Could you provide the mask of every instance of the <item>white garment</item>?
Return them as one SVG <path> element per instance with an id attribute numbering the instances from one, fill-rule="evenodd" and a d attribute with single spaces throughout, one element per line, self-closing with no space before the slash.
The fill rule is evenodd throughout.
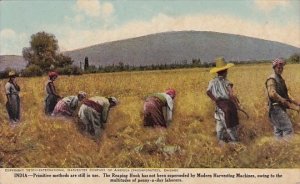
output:
<path id="1" fill-rule="evenodd" d="M 5 86 L 5 92 L 7 95 L 11 95 L 13 94 L 16 95 L 14 94 L 18 95 L 19 93 L 19 92 L 13 84 L 9 82 L 7 82 Z"/>
<path id="2" fill-rule="evenodd" d="M 169 95 L 165 93 L 161 93 L 165 98 L 167 102 L 167 112 L 166 110 L 167 114 L 167 121 L 171 121 L 172 119 L 172 115 L 173 107 L 174 103 L 173 105 L 173 100 Z"/>
<path id="3" fill-rule="evenodd" d="M 223 78 L 224 77 L 219 76 L 210 81 L 208 86 L 207 91 L 210 91 L 215 98 L 218 99 L 218 98 L 225 99 L 229 99 L 229 93 L 228 89 L 232 83 L 228 80 Z"/>
<path id="4" fill-rule="evenodd" d="M 65 97 L 62 99 L 67 105 L 69 107 L 73 110 L 75 110 L 78 104 L 78 100 L 79 102 L 78 97 L 79 96 L 69 96 Z"/>

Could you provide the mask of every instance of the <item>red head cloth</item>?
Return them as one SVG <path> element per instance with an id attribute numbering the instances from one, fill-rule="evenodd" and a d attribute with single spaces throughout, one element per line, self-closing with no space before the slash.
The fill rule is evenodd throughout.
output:
<path id="1" fill-rule="evenodd" d="M 54 72 L 49 72 L 48 75 L 50 79 L 55 78 L 53 77 L 58 77 L 58 73 L 53 71 Z"/>
<path id="2" fill-rule="evenodd" d="M 168 89 L 166 92 L 166 94 L 170 95 L 172 98 L 175 98 L 176 94 L 176 91 L 173 89 Z"/>
<path id="3" fill-rule="evenodd" d="M 273 68 L 274 68 L 278 65 L 285 65 L 285 61 L 281 58 L 277 58 L 272 61 Z"/>

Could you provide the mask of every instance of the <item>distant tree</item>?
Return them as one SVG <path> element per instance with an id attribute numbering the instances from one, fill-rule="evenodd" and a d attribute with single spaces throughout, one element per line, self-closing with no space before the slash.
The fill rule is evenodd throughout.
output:
<path id="1" fill-rule="evenodd" d="M 38 65 L 32 64 L 30 65 L 26 68 L 22 70 L 22 76 L 26 77 L 37 76 L 41 76 L 43 73 L 42 69 L 38 66 Z"/>
<path id="2" fill-rule="evenodd" d="M 192 65 L 195 66 L 201 66 L 201 60 L 199 59 L 192 59 Z"/>
<path id="3" fill-rule="evenodd" d="M 49 33 L 43 32 L 39 32 L 31 36 L 30 47 L 25 47 L 22 52 L 24 59 L 28 61 L 28 67 L 32 65 L 36 65 L 33 68 L 37 69 L 38 66 L 43 72 L 46 72 L 55 68 L 64 67 L 65 67 L 72 64 L 73 60 L 69 57 L 59 53 L 59 49 L 58 42 L 54 35 Z"/>
<path id="4" fill-rule="evenodd" d="M 89 62 L 88 57 L 85 57 L 84 64 L 84 70 L 87 70 L 89 67 Z"/>
<path id="5" fill-rule="evenodd" d="M 79 75 L 83 74 L 83 73 L 82 69 L 77 66 L 70 65 L 65 67 L 59 68 L 56 69 L 56 70 L 59 74 L 64 75 Z"/>
<path id="6" fill-rule="evenodd" d="M 119 62 L 118 67 L 119 70 L 122 71 L 124 70 L 124 63 L 123 62 Z"/>
<path id="7" fill-rule="evenodd" d="M 300 65 L 300 55 L 298 54 L 294 54 L 290 56 L 288 60 L 289 62 L 294 63 L 299 63 Z"/>
<path id="8" fill-rule="evenodd" d="M 63 68 L 64 67 L 71 66 L 73 62 L 74 61 L 70 58 L 72 57 L 66 56 L 64 55 L 60 53 L 59 55 L 58 53 L 55 57 L 54 64 L 55 67 L 59 67 Z"/>
<path id="9" fill-rule="evenodd" d="M 98 69 L 95 65 L 89 65 L 89 67 L 85 70 L 83 71 L 86 73 L 95 73 L 99 70 Z"/>

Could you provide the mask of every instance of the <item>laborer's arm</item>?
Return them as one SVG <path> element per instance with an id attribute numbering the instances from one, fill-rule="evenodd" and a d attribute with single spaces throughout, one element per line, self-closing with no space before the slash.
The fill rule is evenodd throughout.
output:
<path id="1" fill-rule="evenodd" d="M 72 97 L 70 104 L 70 108 L 74 111 L 75 111 L 78 105 L 78 98 L 74 97 L 73 99 Z"/>
<path id="2" fill-rule="evenodd" d="M 8 94 L 6 94 L 7 100 L 9 104 L 10 101 L 10 95 Z"/>
<path id="3" fill-rule="evenodd" d="M 103 109 L 101 115 L 101 119 L 103 123 L 106 123 L 108 115 L 109 109 L 109 102 L 108 104 L 106 103 L 103 104 Z"/>
<path id="4" fill-rule="evenodd" d="M 300 102 L 299 102 L 293 98 L 294 97 L 289 94 L 291 93 L 288 93 L 289 98 L 290 102 L 298 106 L 300 106 Z"/>
<path id="5" fill-rule="evenodd" d="M 174 103 L 173 99 L 169 96 L 167 94 L 166 98 L 167 102 L 166 111 L 166 118 L 167 122 L 171 122 L 172 120 L 172 114 L 174 113 L 172 113 L 174 105 Z"/>
<path id="6" fill-rule="evenodd" d="M 166 121 L 167 123 L 168 121 L 167 108 L 167 106 L 163 106 L 162 109 L 163 116 Z"/>
<path id="7" fill-rule="evenodd" d="M 290 107 L 291 103 L 288 101 L 289 100 L 282 97 L 277 93 L 275 88 L 276 84 L 275 80 L 273 79 L 269 79 L 267 82 L 267 91 L 269 95 L 269 97 L 275 100 L 280 102 L 288 107 Z"/>
<path id="8" fill-rule="evenodd" d="M 20 87 L 17 83 L 13 84 L 15 85 L 15 89 L 19 92 L 20 92 Z"/>
<path id="9" fill-rule="evenodd" d="M 207 94 L 215 103 L 217 100 L 210 90 L 207 90 Z"/>
<path id="10" fill-rule="evenodd" d="M 168 122 L 172 121 L 172 108 L 171 110 L 168 106 L 166 109 L 167 119 Z"/>
<path id="11" fill-rule="evenodd" d="M 206 94 L 212 99 L 210 100 L 213 100 L 216 104 L 217 98 L 213 95 L 212 90 L 213 86 L 213 82 L 211 81 L 210 81 L 208 86 Z"/>
<path id="12" fill-rule="evenodd" d="M 235 96 L 232 86 L 234 85 L 229 85 L 227 88 L 229 93 L 229 97 L 231 101 L 233 101 L 237 109 L 241 109 L 239 101 L 236 95 Z"/>
<path id="13" fill-rule="evenodd" d="M 49 88 L 50 86 L 51 93 L 59 98 L 61 98 L 60 95 L 58 95 L 55 88 L 53 83 L 49 83 Z"/>
<path id="14" fill-rule="evenodd" d="M 7 101 L 10 102 L 11 89 L 11 85 L 7 84 L 6 86 L 5 84 L 5 94 L 6 92 Z"/>
<path id="15" fill-rule="evenodd" d="M 20 92 L 20 87 L 17 83 L 17 79 L 15 77 L 13 80 L 13 84 L 16 90 Z"/>

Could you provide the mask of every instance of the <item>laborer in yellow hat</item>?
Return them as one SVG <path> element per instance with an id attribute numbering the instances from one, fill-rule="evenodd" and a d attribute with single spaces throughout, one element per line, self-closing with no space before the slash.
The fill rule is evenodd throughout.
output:
<path id="1" fill-rule="evenodd" d="M 233 95 L 232 88 L 233 84 L 227 79 L 227 70 L 235 65 L 231 63 L 226 63 L 224 57 L 219 58 L 215 59 L 216 66 L 210 70 L 211 75 L 215 73 L 218 75 L 210 81 L 207 90 L 207 94 L 216 104 L 216 108 L 214 116 L 216 121 L 216 127 L 217 137 L 220 145 L 221 145 L 228 141 L 233 142 L 238 142 L 237 127 L 239 121 L 237 112 L 237 108 L 239 108 L 239 105 L 235 99 Z M 224 130 L 230 135 L 230 140 L 225 140 L 224 135 Z"/>

